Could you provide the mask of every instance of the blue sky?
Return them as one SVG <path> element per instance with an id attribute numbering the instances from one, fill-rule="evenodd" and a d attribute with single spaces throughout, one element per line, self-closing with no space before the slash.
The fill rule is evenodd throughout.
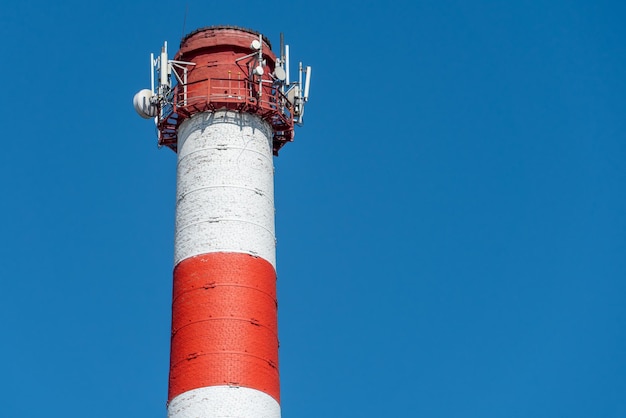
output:
<path id="1" fill-rule="evenodd" d="M 231 24 L 260 30 L 277 45 L 282 30 L 293 56 L 314 67 L 305 124 L 276 160 L 279 320 L 283 417 L 356 417 L 626 417 L 626 117 L 626 7 L 617 1 L 497 1 L 226 2 L 98 1 L 10 2 L 0 12 L 4 124 L 0 171 L 3 180 L 0 230 L 1 410 L 5 417 L 164 417 L 167 386 L 174 215 L 175 154 L 157 147 L 153 124 L 136 116 L 131 104 L 135 91 L 149 86 L 148 58 L 166 39 L 175 51 L 182 34 L 201 26 Z"/>

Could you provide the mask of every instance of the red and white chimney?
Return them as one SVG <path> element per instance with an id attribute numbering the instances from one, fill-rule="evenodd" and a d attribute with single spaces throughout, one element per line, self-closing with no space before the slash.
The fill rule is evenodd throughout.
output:
<path id="1" fill-rule="evenodd" d="M 281 417 L 278 348 L 274 204 L 273 157 L 284 144 L 292 140 L 294 124 L 301 123 L 311 69 L 300 66 L 300 81 L 292 84 L 288 79 L 288 57 L 284 55 L 281 39 L 281 57 L 276 58 L 267 39 L 254 31 L 233 27 L 220 26 L 200 29 L 183 38 L 180 49 L 173 60 L 168 60 L 166 46 L 156 60 L 152 57 L 151 62 L 158 70 L 158 89 L 142 90 L 135 98 L 135 108 L 144 117 L 154 117 L 159 131 L 159 143 L 178 153 L 171 347 L 168 404 L 168 418 L 228 417 L 275 418 Z"/>

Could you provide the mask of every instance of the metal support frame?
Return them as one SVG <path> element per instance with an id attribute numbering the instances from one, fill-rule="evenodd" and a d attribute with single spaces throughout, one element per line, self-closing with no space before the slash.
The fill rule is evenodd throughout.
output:
<path id="1" fill-rule="evenodd" d="M 234 60 L 246 77 L 232 79 L 229 70 L 228 79 L 215 78 L 196 81 L 192 84 L 205 82 L 208 86 L 205 94 L 189 96 L 188 67 L 197 65 L 192 62 L 169 60 L 167 56 L 167 42 L 165 42 L 158 57 L 150 54 L 151 68 L 151 90 L 153 94 L 152 103 L 159 108 L 155 120 L 158 132 L 158 145 L 177 150 L 177 127 L 186 119 L 196 113 L 224 109 L 257 114 L 271 125 L 274 131 L 274 154 L 278 156 L 278 151 L 285 143 L 294 140 L 294 124 L 301 125 L 303 121 L 304 105 L 308 98 L 311 70 L 310 66 L 303 67 L 302 62 L 299 63 L 299 77 L 297 82 L 290 83 L 289 60 L 289 45 L 285 45 L 281 34 L 280 56 L 275 64 L 284 70 L 284 80 L 280 80 L 273 74 L 268 74 L 270 79 L 263 79 L 265 63 L 263 52 L 264 38 L 259 34 L 258 40 L 253 41 L 254 52 Z M 172 71 L 176 79 L 176 84 L 172 89 L 171 80 Z M 224 87 L 223 82 L 228 82 L 227 94 L 221 93 Z M 158 77 L 158 88 L 155 84 L 155 72 Z M 257 50 L 256 42 L 260 42 Z M 236 95 L 231 94 L 236 91 Z"/>
<path id="2" fill-rule="evenodd" d="M 227 78 L 216 78 L 200 80 L 196 83 L 207 83 L 207 92 L 189 96 L 187 84 L 179 84 L 174 87 L 172 97 L 172 102 L 166 104 L 161 110 L 157 125 L 159 133 L 159 146 L 166 146 L 175 151 L 177 150 L 177 128 L 186 119 L 197 113 L 204 112 L 212 112 L 223 109 L 249 113 L 258 115 L 272 126 L 274 133 L 273 144 L 274 154 L 278 156 L 278 151 L 284 144 L 293 140 L 294 115 L 290 104 L 285 95 L 271 83 L 260 83 L 261 89 L 266 94 L 258 95 L 252 87 L 257 87 L 256 81 L 250 81 L 247 77 L 238 80 Z M 230 87 L 227 94 L 223 93 L 223 83 L 228 83 Z M 230 94 L 235 92 L 239 94 Z"/>

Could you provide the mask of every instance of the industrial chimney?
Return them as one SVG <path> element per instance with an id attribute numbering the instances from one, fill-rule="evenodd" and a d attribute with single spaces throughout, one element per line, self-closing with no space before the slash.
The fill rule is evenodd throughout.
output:
<path id="1" fill-rule="evenodd" d="M 154 119 L 158 130 L 158 144 L 177 152 L 177 178 L 171 346 L 168 405 L 168 418 L 215 418 L 220 417 L 277 418 L 281 417 L 280 400 L 277 319 L 273 159 L 284 144 L 294 139 L 294 124 L 301 124 L 309 91 L 311 68 L 300 65 L 298 81 L 289 80 L 289 47 L 281 44 L 279 58 L 272 52 L 269 40 L 255 31 L 229 26 L 216 26 L 199 29 L 184 37 L 173 60 L 169 60 L 166 43 L 157 57 L 151 56 L 151 89 L 142 90 L 134 97 L 134 106 L 141 117 Z"/>

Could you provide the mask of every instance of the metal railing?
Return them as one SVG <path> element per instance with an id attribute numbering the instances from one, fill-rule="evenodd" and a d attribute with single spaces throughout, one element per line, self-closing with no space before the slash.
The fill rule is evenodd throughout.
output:
<path id="1" fill-rule="evenodd" d="M 197 113 L 222 109 L 232 110 L 257 114 L 271 125 L 274 131 L 274 153 L 276 154 L 283 144 L 293 139 L 294 117 L 291 104 L 279 87 L 269 82 L 250 81 L 239 74 L 237 78 L 213 78 L 201 80 L 186 84 L 179 84 L 174 88 L 171 103 L 164 107 L 158 124 L 159 132 L 159 145 L 165 145 L 176 151 L 177 127 L 182 121 Z"/>

